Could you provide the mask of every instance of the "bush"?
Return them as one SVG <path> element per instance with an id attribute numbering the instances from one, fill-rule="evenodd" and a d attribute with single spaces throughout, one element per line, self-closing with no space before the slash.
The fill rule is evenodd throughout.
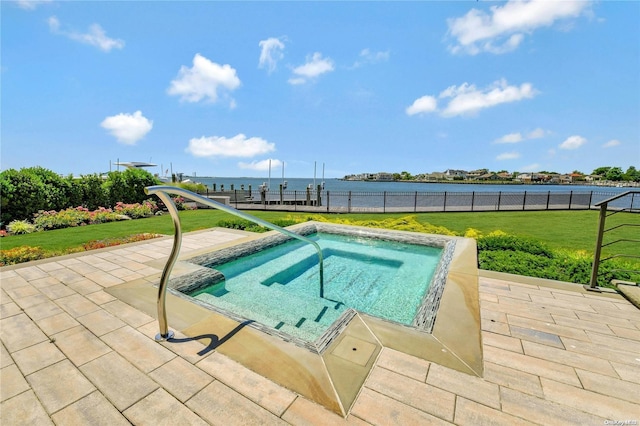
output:
<path id="1" fill-rule="evenodd" d="M 57 212 L 53 210 L 49 211 L 40 211 L 35 216 L 33 222 L 37 229 L 37 230 L 42 231 L 72 227 L 89 224 L 90 220 L 90 213 L 86 208 L 78 207 L 74 209 L 70 208 Z"/>
<path id="2" fill-rule="evenodd" d="M 81 205 L 92 211 L 110 205 L 107 192 L 103 185 L 105 182 L 102 177 L 96 174 L 91 175 L 84 175 L 79 179 L 73 179 L 72 185 L 81 195 L 80 201 L 75 199 L 70 205 Z"/>
<path id="3" fill-rule="evenodd" d="M 46 200 L 44 194 L 44 186 L 37 176 L 12 169 L 8 169 L 0 173 L 0 202 L 1 220 L 4 224 L 16 220 L 22 220 L 30 218 L 36 211 L 47 209 Z"/>
<path id="4" fill-rule="evenodd" d="M 493 233 L 477 239 L 478 251 L 518 251 L 535 255 L 544 256 L 550 258 L 554 257 L 553 256 L 552 250 L 543 243 L 533 239 L 504 234 L 505 233 Z"/>
<path id="5" fill-rule="evenodd" d="M 0 266 L 16 264 L 45 258 L 46 256 L 45 252 L 39 247 L 22 246 L 7 250 L 0 250 Z"/>
<path id="6" fill-rule="evenodd" d="M 327 219 L 321 216 L 313 216 L 308 219 L 312 220 L 351 225 L 399 230 L 435 234 L 454 236 L 457 234 L 444 227 L 432 225 L 428 223 L 422 223 L 416 220 L 415 216 L 407 216 L 399 218 L 391 218 L 380 220 L 354 220 L 337 218 Z"/>
<path id="7" fill-rule="evenodd" d="M 147 200 L 142 203 L 127 204 L 120 202 L 116 203 L 115 209 L 116 213 L 121 215 L 125 215 L 133 219 L 142 218 L 146 217 L 153 216 L 157 210 L 157 206 L 155 202 L 151 200 Z"/>
<path id="8" fill-rule="evenodd" d="M 478 230 L 473 228 L 469 228 L 465 231 L 464 236 L 466 238 L 472 238 L 477 240 L 478 239 L 481 237 L 481 231 Z"/>
<path id="9" fill-rule="evenodd" d="M 207 186 L 201 183 L 187 182 L 180 182 L 182 183 L 174 184 L 174 185 L 192 192 L 200 194 L 208 192 L 207 191 Z"/>
<path id="10" fill-rule="evenodd" d="M 147 195 L 143 190 L 148 186 L 156 185 L 160 183 L 158 179 L 154 177 L 151 173 L 141 169 L 128 169 L 123 172 L 109 172 L 107 181 L 102 185 L 108 195 L 109 205 L 114 206 L 119 202 L 128 203 L 141 203 L 147 199 Z"/>
<path id="11" fill-rule="evenodd" d="M 7 228 L 9 233 L 18 235 L 23 234 L 29 234 L 37 231 L 36 226 L 25 220 L 15 220 L 10 222 Z"/>
<path id="12" fill-rule="evenodd" d="M 40 167 L 31 167 L 18 170 L 10 169 L 0 172 L 0 221 L 6 223 L 16 220 L 24 220 L 30 218 L 39 211 L 63 210 L 73 206 L 82 206 L 90 210 L 115 206 L 117 202 L 130 203 L 141 203 L 148 198 L 144 191 L 145 187 L 159 184 L 158 180 L 145 170 L 137 169 L 128 169 L 123 172 L 110 172 L 106 180 L 97 174 L 82 176 L 79 180 L 70 176 L 64 179 L 54 172 Z"/>
<path id="13" fill-rule="evenodd" d="M 43 192 L 41 195 L 45 202 L 46 209 L 54 210 L 58 210 L 66 208 L 70 206 L 70 200 L 71 186 L 68 180 L 63 179 L 60 175 L 52 171 L 39 166 L 21 169 L 22 172 L 33 176 L 42 183 L 42 188 Z"/>
<path id="14" fill-rule="evenodd" d="M 118 220 L 119 213 L 114 213 L 111 209 L 107 209 L 103 207 L 99 207 L 99 208 L 95 210 L 90 213 L 90 217 L 89 224 L 97 224 L 101 223 L 110 222 Z"/>
<path id="15" fill-rule="evenodd" d="M 551 250 L 541 243 L 530 239 L 508 235 L 501 232 L 478 238 L 477 242 L 479 267 L 483 269 L 534 277 L 584 284 L 588 284 L 590 280 L 593 262 L 593 255 L 583 251 Z M 599 270 L 597 285 L 605 287 L 610 286 L 611 280 L 615 279 L 640 282 L 640 274 L 627 271 L 638 269 L 638 265 L 616 259 L 612 259 L 601 263 Z"/>
<path id="16" fill-rule="evenodd" d="M 252 232 L 265 232 L 269 231 L 269 229 L 256 224 L 248 220 L 237 218 L 239 219 L 227 219 L 221 220 L 217 222 L 216 226 L 225 228 L 232 229 L 244 230 Z"/>
<path id="17" fill-rule="evenodd" d="M 520 275 L 551 279 L 560 279 L 553 260 L 547 257 L 519 251 L 513 251 L 509 250 L 503 251 L 497 251 L 479 250 L 478 255 L 479 268 L 483 269 Z"/>
<path id="18" fill-rule="evenodd" d="M 20 234 L 79 226 L 90 224 L 96 224 L 115 221 L 129 218 L 134 219 L 153 216 L 157 208 L 155 202 L 149 200 L 141 204 L 131 204 L 117 203 L 115 211 L 101 207 L 94 211 L 90 211 L 86 208 L 81 206 L 65 209 L 57 212 L 53 210 L 49 211 L 40 211 L 34 215 L 33 224 L 26 220 L 20 221 L 12 221 L 7 228 L 10 234 Z"/>

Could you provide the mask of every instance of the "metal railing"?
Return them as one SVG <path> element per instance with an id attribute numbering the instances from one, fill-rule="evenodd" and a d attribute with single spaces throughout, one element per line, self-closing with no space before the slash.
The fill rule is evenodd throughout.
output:
<path id="1" fill-rule="evenodd" d="M 412 191 L 403 192 L 391 191 L 371 192 L 326 190 L 319 188 L 308 188 L 304 190 L 276 190 L 262 191 L 249 188 L 220 191 L 207 190 L 201 194 L 210 197 L 228 197 L 228 203 L 238 209 L 249 210 L 298 211 L 313 213 L 396 213 L 451 212 L 516 211 L 572 210 L 591 210 L 595 204 L 617 194 L 610 191 L 591 191 L 569 190 L 565 192 L 553 191 L 436 191 L 428 192 Z"/>
<path id="2" fill-rule="evenodd" d="M 595 206 L 600 208 L 597 238 L 589 286 L 585 286 L 586 290 L 598 291 L 597 281 L 600 264 L 605 261 L 616 258 L 640 258 L 640 255 L 615 254 L 601 259 L 602 248 L 621 242 L 625 242 L 640 243 L 640 239 L 624 238 L 619 238 L 603 244 L 604 235 L 608 232 L 624 227 L 631 227 L 640 226 L 640 224 L 626 223 L 619 224 L 609 228 L 605 228 L 606 219 L 611 216 L 625 211 L 632 212 L 640 212 L 640 207 L 634 208 L 634 199 L 636 194 L 640 195 L 640 191 L 628 191 L 614 196 L 595 204 Z M 629 203 L 629 207 L 617 207 L 610 213 L 609 209 L 612 202 L 629 196 L 629 194 L 631 199 Z M 640 272 L 639 270 L 615 269 L 611 271 Z"/>
<path id="3" fill-rule="evenodd" d="M 175 232 L 172 250 L 162 273 L 158 292 L 157 305 L 160 333 L 154 338 L 159 342 L 173 337 L 174 333 L 168 329 L 166 310 L 166 292 L 169 276 L 177 259 L 182 241 L 182 231 L 177 208 L 169 194 L 181 196 L 205 205 L 228 213 L 281 233 L 292 238 L 297 239 L 314 246 L 318 254 L 319 262 L 319 273 L 320 297 L 324 298 L 323 253 L 318 243 L 308 238 L 259 218 L 236 209 L 232 207 L 199 195 L 181 188 L 170 186 L 151 186 L 144 189 L 148 195 L 156 194 L 166 206 L 173 220 Z"/>

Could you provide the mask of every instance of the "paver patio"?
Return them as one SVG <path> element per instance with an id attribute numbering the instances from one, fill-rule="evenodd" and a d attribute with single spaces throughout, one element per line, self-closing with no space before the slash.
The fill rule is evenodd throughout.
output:
<path id="1" fill-rule="evenodd" d="M 0 268 L 0 421 L 2 425 L 46 424 L 89 425 L 262 424 L 470 424 L 558 424 L 603 425 L 615 420 L 637 425 L 640 421 L 640 311 L 619 295 L 585 293 L 580 286 L 482 271 L 479 284 L 484 360 L 484 378 L 478 378 L 388 348 L 384 348 L 346 419 L 253 372 L 213 349 L 201 354 L 204 346 L 195 340 L 155 343 L 156 319 L 104 292 L 105 288 L 146 277 L 157 277 L 172 245 L 170 237 L 93 252 Z M 181 254 L 187 255 L 243 238 L 241 233 L 216 229 L 185 234 Z"/>

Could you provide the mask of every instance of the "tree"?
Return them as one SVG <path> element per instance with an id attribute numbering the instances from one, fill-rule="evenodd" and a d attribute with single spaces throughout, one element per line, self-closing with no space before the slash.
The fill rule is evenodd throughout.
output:
<path id="1" fill-rule="evenodd" d="M 630 166 L 624 174 L 623 179 L 627 181 L 629 181 L 640 182 L 640 171 L 635 168 L 634 166 Z"/>
<path id="2" fill-rule="evenodd" d="M 592 174 L 595 175 L 603 176 L 612 168 L 609 166 L 605 166 L 603 167 L 599 167 L 593 170 Z"/>
<path id="3" fill-rule="evenodd" d="M 410 173 L 406 171 L 402 171 L 401 174 L 401 179 L 404 180 L 413 180 L 414 178 Z"/>
<path id="4" fill-rule="evenodd" d="M 623 173 L 621 168 L 619 167 L 612 167 L 607 171 L 604 178 L 610 181 L 619 181 L 623 180 Z"/>

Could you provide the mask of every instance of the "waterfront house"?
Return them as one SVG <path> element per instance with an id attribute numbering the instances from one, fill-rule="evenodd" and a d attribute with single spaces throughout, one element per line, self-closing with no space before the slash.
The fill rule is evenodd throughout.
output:
<path id="1" fill-rule="evenodd" d="M 380 172 L 376 174 L 374 179 L 378 181 L 392 181 L 394 180 L 393 175 L 392 173 L 382 172 Z"/>

